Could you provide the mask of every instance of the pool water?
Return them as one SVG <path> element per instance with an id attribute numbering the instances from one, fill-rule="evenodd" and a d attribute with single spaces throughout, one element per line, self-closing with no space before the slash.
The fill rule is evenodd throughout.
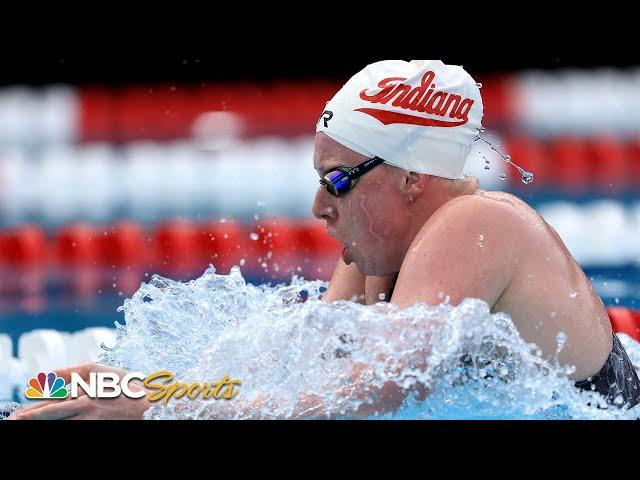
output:
<path id="1" fill-rule="evenodd" d="M 260 418 L 307 418 L 300 409 L 313 398 L 315 417 L 350 417 L 354 411 L 366 412 L 365 418 L 427 419 L 594 418 L 636 418 L 637 413 L 586 406 L 599 400 L 590 393 L 577 390 L 569 379 L 570 367 L 542 358 L 534 345 L 523 342 L 507 314 L 491 314 L 485 302 L 469 299 L 456 307 L 445 304 L 432 308 L 420 304 L 400 312 L 387 303 L 367 307 L 349 302 L 327 305 L 318 300 L 327 283 L 294 278 L 289 284 L 269 286 L 260 278 L 245 279 L 238 269 L 227 275 L 218 275 L 211 269 L 191 281 L 180 282 L 155 275 L 129 299 L 117 294 L 99 294 L 79 302 L 65 295 L 46 295 L 44 310 L 30 313 L 16 310 L 2 315 L 2 330 L 12 336 L 15 345 L 20 334 L 40 327 L 71 331 L 92 326 L 112 327 L 117 320 L 117 347 L 103 353 L 100 361 L 129 370 L 154 371 L 168 368 L 179 378 L 199 382 L 229 374 L 242 380 L 242 394 L 234 400 L 237 410 L 203 401 L 177 402 L 166 407 L 155 406 L 147 412 L 146 418 L 244 418 L 237 412 L 263 398 L 270 400 L 256 412 Z M 640 300 L 640 269 L 634 264 L 585 270 L 606 306 L 638 307 Z M 427 386 L 434 392 L 425 399 L 411 399 L 395 413 L 371 413 L 362 395 L 349 390 L 352 385 L 382 386 L 387 381 L 405 389 L 416 383 Z M 620 337 L 634 363 L 640 364 L 640 345 L 622 333 Z M 353 366 L 363 364 L 373 367 L 360 372 Z M 407 359 L 423 364 L 423 369 L 406 363 Z M 303 290 L 305 302 L 298 301 Z"/>

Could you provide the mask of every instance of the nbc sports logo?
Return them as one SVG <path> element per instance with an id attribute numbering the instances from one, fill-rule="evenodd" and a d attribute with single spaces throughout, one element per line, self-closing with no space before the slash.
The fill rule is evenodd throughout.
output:
<path id="1" fill-rule="evenodd" d="M 122 394 L 133 399 L 137 399 L 147 396 L 151 402 L 163 399 L 165 405 L 172 397 L 180 398 L 186 395 L 188 399 L 192 400 L 201 395 L 205 399 L 211 398 L 218 399 L 231 399 L 238 393 L 235 387 L 241 384 L 240 380 L 231 379 L 227 374 L 217 382 L 191 383 L 174 381 L 174 374 L 168 371 L 159 371 L 147 376 L 140 372 L 128 372 L 121 380 L 117 372 L 89 372 L 88 378 L 84 378 L 76 372 L 71 372 L 69 385 L 65 385 L 64 379 L 60 377 L 54 372 L 41 372 L 29 379 L 25 394 L 26 399 L 35 400 L 77 398 L 81 395 L 80 389 L 90 398 L 115 398 Z M 145 388 L 132 389 L 129 384 L 134 379 L 141 381 Z M 154 382 L 159 379 L 159 383 Z"/>
<path id="2" fill-rule="evenodd" d="M 68 395 L 68 391 L 65 387 L 65 384 L 63 379 L 59 377 L 53 372 L 46 374 L 43 372 L 39 372 L 36 377 L 31 377 L 28 382 L 28 386 L 25 392 L 26 399 L 65 399 Z"/>

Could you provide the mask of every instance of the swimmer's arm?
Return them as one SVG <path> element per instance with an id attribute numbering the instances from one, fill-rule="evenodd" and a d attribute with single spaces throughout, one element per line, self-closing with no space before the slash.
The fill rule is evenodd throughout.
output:
<path id="1" fill-rule="evenodd" d="M 296 407 L 295 419 L 323 418 L 334 419 L 340 414 L 352 419 L 363 418 L 368 418 L 374 415 L 382 415 L 396 412 L 403 404 L 410 394 L 414 394 L 417 401 L 423 401 L 429 392 L 423 384 L 417 384 L 410 388 L 404 388 L 390 380 L 381 386 L 372 386 L 365 382 L 355 381 L 354 384 L 337 392 L 337 397 L 341 396 L 357 401 L 357 406 L 351 409 L 346 408 L 344 412 L 338 412 L 335 408 L 331 411 L 327 410 L 318 396 L 303 397 Z M 353 373 L 357 374 L 368 367 L 362 364 L 354 368 Z"/>
<path id="2" fill-rule="evenodd" d="M 352 300 L 362 304 L 372 304 L 382 300 L 389 300 L 389 293 L 397 275 L 396 273 L 384 276 L 365 276 L 359 272 L 355 264 L 346 265 L 340 257 L 330 282 L 329 287 L 322 299 L 322 301 L 330 302 L 340 300 Z"/>
<path id="3" fill-rule="evenodd" d="M 409 393 L 415 393 L 417 400 L 423 400 L 427 392 L 423 385 L 414 386 L 411 390 L 405 389 L 390 381 L 378 388 L 357 380 L 351 384 L 331 393 L 332 399 L 329 406 L 322 396 L 315 394 L 303 394 L 299 396 L 291 413 L 287 414 L 286 418 L 297 419 L 334 419 L 344 415 L 350 418 L 366 418 L 376 414 L 392 413 L 399 409 L 407 397 Z M 197 418 L 204 419 L 284 419 L 283 413 L 277 411 L 282 405 L 278 400 L 278 394 L 268 396 L 260 396 L 247 403 L 228 401 L 210 403 L 198 414 Z M 355 367 L 351 373 L 355 376 L 360 376 L 368 367 L 362 364 Z M 188 405 L 184 405 L 185 413 L 189 411 Z"/>
<path id="4" fill-rule="evenodd" d="M 478 298 L 484 300 L 492 307 L 509 285 L 515 269 L 513 260 L 518 248 L 517 219 L 500 209 L 488 213 L 482 209 L 483 205 L 470 201 L 454 203 L 434 219 L 429 220 L 415 238 L 404 259 L 391 301 L 402 308 L 419 302 L 437 306 L 448 298 L 451 305 L 457 305 L 465 298 Z"/>
<path id="5" fill-rule="evenodd" d="M 81 390 L 78 398 L 69 397 L 64 400 L 43 401 L 17 411 L 8 418 L 12 420 L 61 420 L 65 419 L 82 420 L 110 419 L 115 420 L 142 419 L 145 411 L 151 406 L 146 396 L 136 399 L 132 399 L 122 395 L 115 398 L 103 399 L 92 399 Z M 92 362 L 54 370 L 57 376 L 63 378 L 66 384 L 70 383 L 72 372 L 80 375 L 87 382 L 91 372 L 106 372 L 117 373 L 120 379 L 127 373 L 120 369 Z M 146 390 L 141 382 L 132 380 L 130 387 L 133 391 Z"/>
<path id="6" fill-rule="evenodd" d="M 341 300 L 351 300 L 355 298 L 360 303 L 364 303 L 365 283 L 365 276 L 358 271 L 355 264 L 346 265 L 340 257 L 330 281 L 329 286 L 321 301 L 330 302 Z"/>

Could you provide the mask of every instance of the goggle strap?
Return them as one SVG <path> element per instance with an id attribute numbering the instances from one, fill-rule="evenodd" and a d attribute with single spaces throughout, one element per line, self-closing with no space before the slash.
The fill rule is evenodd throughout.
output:
<path id="1" fill-rule="evenodd" d="M 384 162 L 384 160 L 376 156 L 351 169 L 347 172 L 345 172 L 348 178 L 352 181 L 358 178 L 366 173 L 378 165 Z"/>

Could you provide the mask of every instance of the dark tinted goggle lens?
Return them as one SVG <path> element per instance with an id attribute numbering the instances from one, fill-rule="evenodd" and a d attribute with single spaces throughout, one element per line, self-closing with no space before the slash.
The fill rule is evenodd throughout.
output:
<path id="1" fill-rule="evenodd" d="M 338 169 L 327 173 L 321 181 L 320 181 L 331 195 L 337 196 L 350 190 L 354 183 L 344 171 Z"/>
<path id="2" fill-rule="evenodd" d="M 382 158 L 375 156 L 356 166 L 352 167 L 338 167 L 333 170 L 326 173 L 320 182 L 331 195 L 338 196 L 347 192 L 355 186 L 359 178 L 372 169 L 384 162 Z"/>

